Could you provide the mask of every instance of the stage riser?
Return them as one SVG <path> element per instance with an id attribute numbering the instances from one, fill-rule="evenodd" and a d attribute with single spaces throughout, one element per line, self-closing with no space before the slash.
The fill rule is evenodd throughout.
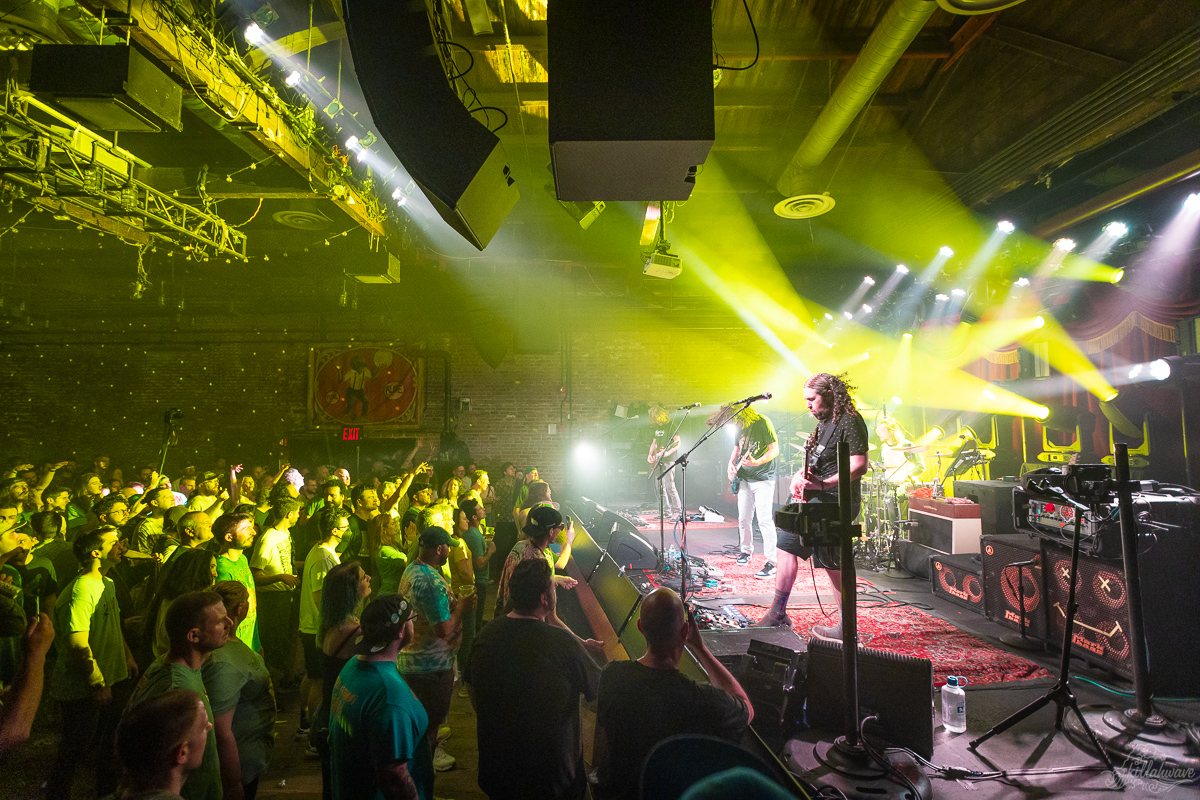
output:
<path id="1" fill-rule="evenodd" d="M 944 555 L 940 554 L 930 557 L 929 576 L 932 593 L 982 616 L 984 611 L 983 567 L 970 555 Z"/>

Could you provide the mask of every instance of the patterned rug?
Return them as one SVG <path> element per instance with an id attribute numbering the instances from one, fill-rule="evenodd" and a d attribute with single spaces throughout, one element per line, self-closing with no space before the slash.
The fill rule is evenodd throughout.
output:
<path id="1" fill-rule="evenodd" d="M 1008 652 L 917 608 L 889 600 L 889 595 L 878 594 L 875 585 L 859 577 L 859 641 L 862 646 L 909 656 L 930 659 L 933 664 L 936 687 L 944 684 L 948 675 L 966 676 L 970 685 L 1051 677 L 1051 673 L 1032 661 Z M 827 614 L 832 613 L 834 597 L 832 586 L 822 570 L 809 570 L 808 562 L 802 561 L 788 609 L 793 628 L 801 638 L 808 638 L 813 625 L 828 624 Z M 762 568 L 764 557 L 756 554 L 747 566 L 737 565 L 734 556 L 708 556 L 704 560 L 724 573 L 719 587 L 695 591 L 698 598 L 713 598 L 732 595 L 771 596 L 774 590 L 774 579 L 755 579 L 752 574 Z M 766 607 L 745 605 L 736 607 L 748 618 L 755 621 L 764 615 Z M 826 612 L 812 602 L 814 579 Z"/>

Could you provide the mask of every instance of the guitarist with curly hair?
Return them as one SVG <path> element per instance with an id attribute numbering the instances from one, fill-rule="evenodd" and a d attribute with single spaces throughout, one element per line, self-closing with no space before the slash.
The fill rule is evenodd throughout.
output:
<path id="1" fill-rule="evenodd" d="M 819 424 L 806 443 L 804 468 L 793 477 L 791 494 L 801 502 L 838 503 L 837 443 L 844 441 L 850 448 L 850 477 L 852 481 L 852 519 L 858 515 L 861 501 L 860 482 L 868 467 L 868 434 L 866 424 L 851 395 L 856 388 L 848 382 L 846 375 L 820 373 L 811 377 L 804 386 L 805 403 Z M 840 550 L 835 547 L 805 547 L 794 533 L 781 531 L 778 537 L 779 562 L 777 566 L 774 601 L 769 612 L 758 623 L 763 626 L 791 625 L 785 608 L 796 576 L 798 560 L 812 558 L 814 566 L 824 569 L 840 599 L 841 589 Z M 842 636 L 841 615 L 831 626 L 813 626 L 812 635 L 825 640 L 840 641 Z"/>

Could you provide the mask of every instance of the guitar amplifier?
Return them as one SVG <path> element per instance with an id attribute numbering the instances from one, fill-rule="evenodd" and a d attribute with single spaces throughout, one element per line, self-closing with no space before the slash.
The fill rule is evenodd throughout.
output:
<path id="1" fill-rule="evenodd" d="M 982 529 L 979 505 L 971 502 L 955 503 L 926 498 L 909 497 L 909 520 L 912 524 L 909 535 L 909 540 L 940 552 L 952 554 L 965 553 L 978 553 Z"/>
<path id="2" fill-rule="evenodd" d="M 984 610 L 983 567 L 979 556 L 970 554 L 954 555 L 936 554 L 930 557 L 929 577 L 932 593 L 983 616 Z"/>
<path id="3" fill-rule="evenodd" d="M 1046 609 L 1041 547 L 1037 539 L 1027 534 L 982 537 L 982 556 L 985 616 L 1014 631 L 1019 631 L 1021 624 L 1021 598 L 1024 598 L 1025 628 L 1028 636 L 1043 640 L 1047 638 Z"/>

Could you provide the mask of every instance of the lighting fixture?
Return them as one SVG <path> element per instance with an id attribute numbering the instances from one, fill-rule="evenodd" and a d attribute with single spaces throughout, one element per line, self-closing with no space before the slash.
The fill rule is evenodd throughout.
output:
<path id="1" fill-rule="evenodd" d="M 1025 277 L 1019 277 L 1014 283 L 1014 287 L 1026 287 L 1030 285 L 1029 279 Z"/>
<path id="2" fill-rule="evenodd" d="M 902 334 L 902 338 L 906 340 L 910 340 L 914 337 L 913 336 L 910 332 L 904 332 L 906 333 Z"/>
<path id="3" fill-rule="evenodd" d="M 1116 284 L 1120 282 L 1123 278 L 1124 274 L 1124 269 L 1116 269 L 1111 275 L 1110 279 L 1111 283 Z"/>
<path id="4" fill-rule="evenodd" d="M 285 84 L 289 87 L 296 87 L 302 80 L 302 75 L 298 70 L 294 70 L 285 78 Z"/>
<path id="5" fill-rule="evenodd" d="M 1033 320 L 1033 324 L 1035 328 L 1040 329 L 1045 326 L 1045 319 L 1042 315 L 1037 315 Z"/>
<path id="6" fill-rule="evenodd" d="M 953 257 L 954 253 L 953 249 L 948 246 L 942 246 L 939 250 L 939 254 L 947 258 Z"/>
<path id="7" fill-rule="evenodd" d="M 1195 210 L 1200 209 L 1200 193 L 1193 193 L 1187 197 L 1183 205 L 1185 210 Z"/>
<path id="8" fill-rule="evenodd" d="M 992 400 L 996 399 L 995 393 L 988 389 L 983 389 L 981 395 L 987 399 Z"/>
<path id="9" fill-rule="evenodd" d="M 1171 368 L 1169 362 L 1163 359 L 1158 359 L 1150 363 L 1149 370 L 1150 377 L 1158 381 L 1165 381 L 1171 376 Z M 1195 198 L 1197 195 L 1193 195 Z"/>
<path id="10" fill-rule="evenodd" d="M 939 302 L 945 302 L 949 300 L 949 296 L 943 293 L 937 293 L 935 296 L 935 300 Z"/>
<path id="11" fill-rule="evenodd" d="M 843 314 L 844 318 L 848 320 L 852 320 L 853 319 L 853 315 L 852 313 L 848 311 L 844 311 Z"/>
<path id="12" fill-rule="evenodd" d="M 256 23 L 251 23 L 246 28 L 244 32 L 245 41 L 249 44 L 256 47 L 261 47 L 266 41 L 266 36 L 261 27 Z"/>
<path id="13" fill-rule="evenodd" d="M 891 396 L 891 402 L 895 405 L 902 405 L 902 399 L 897 396 Z"/>
<path id="14" fill-rule="evenodd" d="M 903 264 L 898 264 L 896 267 L 896 271 L 902 275 L 906 275 L 909 273 L 909 269 Z"/>
<path id="15" fill-rule="evenodd" d="M 400 200 L 402 196 L 402 190 L 398 187 L 393 190 L 390 197 L 394 200 Z"/>
<path id="16" fill-rule="evenodd" d="M 997 230 L 1005 234 L 1009 234 L 1015 231 L 1015 227 L 1012 222 L 1006 220 L 998 222 L 997 226 Z"/>
<path id="17" fill-rule="evenodd" d="M 1102 230 L 1114 238 L 1120 238 L 1124 236 L 1128 233 L 1128 226 L 1121 222 L 1111 222 Z"/>
<path id="18" fill-rule="evenodd" d="M 351 151 L 356 150 L 359 146 L 359 139 L 356 135 L 352 135 L 345 141 L 346 148 Z"/>
<path id="19" fill-rule="evenodd" d="M 863 282 L 869 286 L 874 286 L 876 282 L 875 281 L 872 276 L 868 275 L 864 277 Z"/>
<path id="20" fill-rule="evenodd" d="M 868 304 L 864 303 L 861 308 L 864 313 L 869 314 L 873 311 L 872 307 Z"/>
<path id="21" fill-rule="evenodd" d="M 1064 253 L 1068 253 L 1074 250 L 1076 246 L 1076 242 L 1074 240 L 1067 238 L 1060 238 L 1054 242 L 1054 248 Z"/>
<path id="22" fill-rule="evenodd" d="M 823 315 L 825 319 L 831 321 L 834 319 L 833 315 L 827 312 Z"/>
<path id="23" fill-rule="evenodd" d="M 951 290 L 951 295 L 955 297 L 966 297 L 966 291 L 960 288 L 955 288 Z"/>

